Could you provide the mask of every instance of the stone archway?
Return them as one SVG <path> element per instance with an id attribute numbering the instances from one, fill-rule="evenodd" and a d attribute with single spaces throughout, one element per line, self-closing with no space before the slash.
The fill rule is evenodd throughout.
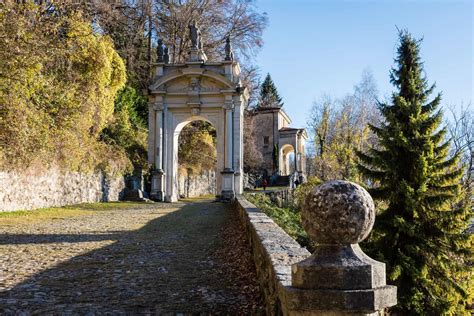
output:
<path id="1" fill-rule="evenodd" d="M 151 198 L 155 200 L 173 202 L 178 200 L 178 139 L 180 131 L 186 124 L 196 120 L 203 120 L 212 124 L 216 130 L 217 138 L 217 171 L 217 189 L 222 199 L 229 200 L 243 191 L 243 112 L 248 99 L 248 94 L 245 88 L 241 86 L 239 64 L 231 59 L 220 62 L 206 62 L 204 57 L 198 60 L 191 54 L 191 61 L 181 64 L 157 63 L 153 65 L 155 76 L 149 88 L 149 133 L 148 160 L 153 166 Z"/>
<path id="2" fill-rule="evenodd" d="M 302 129 L 290 128 L 286 127 L 279 130 L 279 174 L 283 176 L 288 176 L 291 168 L 289 166 L 289 158 L 290 154 L 294 154 L 294 169 L 301 181 L 305 179 L 306 160 L 305 157 L 305 142 L 307 138 L 306 130 Z"/>
<path id="3" fill-rule="evenodd" d="M 217 131 L 211 123 L 205 120 L 199 119 L 190 122 L 183 127 L 179 133 L 178 142 L 178 194 L 180 198 L 192 198 L 202 196 L 215 196 L 218 194 L 216 185 L 217 181 L 216 177 L 217 169 Z"/>
<path id="4" fill-rule="evenodd" d="M 283 176 L 289 176 L 291 173 L 290 159 L 290 155 L 293 154 L 294 156 L 295 151 L 294 147 L 290 144 L 284 144 L 280 150 L 280 158 L 281 162 L 280 169 L 280 175 Z M 292 169 L 297 170 L 296 166 Z M 295 156 L 294 159 L 296 158 Z"/>

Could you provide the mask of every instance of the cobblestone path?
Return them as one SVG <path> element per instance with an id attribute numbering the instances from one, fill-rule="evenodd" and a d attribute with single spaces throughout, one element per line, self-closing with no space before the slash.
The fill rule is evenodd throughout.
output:
<path id="1" fill-rule="evenodd" d="M 238 306 L 248 305 L 247 298 L 236 289 L 230 273 L 223 272 L 216 254 L 221 242 L 220 230 L 229 218 L 231 210 L 228 205 L 209 201 L 171 204 L 144 204 L 134 208 L 115 209 L 90 212 L 86 215 L 61 217 L 16 223 L 0 217 L 0 314 L 10 315 L 19 314 L 103 315 L 168 314 L 230 314 L 243 312 Z"/>

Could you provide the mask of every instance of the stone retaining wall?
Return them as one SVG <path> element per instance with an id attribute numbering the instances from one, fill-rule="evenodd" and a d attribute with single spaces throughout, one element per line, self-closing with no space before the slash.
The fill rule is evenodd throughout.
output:
<path id="1" fill-rule="evenodd" d="M 291 265 L 300 261 L 310 256 L 310 253 L 287 234 L 270 218 L 261 210 L 241 196 L 238 196 L 234 202 L 234 207 L 238 211 L 243 223 L 252 250 L 260 285 L 264 292 L 268 315 L 288 314 L 288 304 L 286 301 L 288 291 L 291 291 Z"/>
<path id="2" fill-rule="evenodd" d="M 196 175 L 189 175 L 183 172 L 179 172 L 178 183 L 178 193 L 180 198 L 197 197 L 207 195 L 217 195 L 216 180 L 216 174 L 214 170 L 209 170 Z"/>
<path id="3" fill-rule="evenodd" d="M 21 172 L 15 171 L 6 172 L 4 171 L 0 172 L 0 211 L 30 210 L 38 208 L 53 207 L 89 202 L 116 201 L 120 199 L 125 186 L 123 177 L 111 179 L 106 177 L 100 172 L 88 174 L 73 172 L 63 172 L 56 168 L 52 168 L 44 171 L 30 170 Z"/>

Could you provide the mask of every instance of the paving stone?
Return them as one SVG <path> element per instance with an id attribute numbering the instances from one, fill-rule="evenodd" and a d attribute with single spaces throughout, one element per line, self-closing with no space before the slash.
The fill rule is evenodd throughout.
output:
<path id="1" fill-rule="evenodd" d="M 139 313 L 144 315 L 167 314 L 247 314 L 243 307 L 255 304 L 237 288 L 231 274 L 220 273 L 223 258 L 219 257 L 217 249 L 221 246 L 220 233 L 232 211 L 228 204 L 205 202 L 166 204 L 145 204 L 139 209 L 119 209 L 107 211 L 98 211 L 88 215 L 60 218 L 52 220 L 31 221 L 16 225 L 3 225 L 0 218 L 0 314 L 11 315 L 53 314 L 72 315 L 126 315 Z"/>

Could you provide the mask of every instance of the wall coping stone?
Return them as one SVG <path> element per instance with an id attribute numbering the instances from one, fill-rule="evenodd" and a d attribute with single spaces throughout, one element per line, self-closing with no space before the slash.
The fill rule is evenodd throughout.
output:
<path id="1" fill-rule="evenodd" d="M 260 284 L 264 292 L 268 315 L 282 314 L 286 314 L 284 305 L 282 304 L 287 288 L 291 288 L 291 266 L 296 263 L 307 258 L 312 254 L 309 251 L 302 247 L 269 217 L 262 211 L 242 196 L 237 196 L 233 204 L 239 212 L 251 244 Z"/>
<path id="2" fill-rule="evenodd" d="M 357 243 L 368 235 L 372 227 L 375 214 L 371 197 L 364 189 L 353 183 L 337 180 L 315 187 L 306 199 L 305 208 L 302 213 L 304 227 L 313 241 L 321 241 L 313 255 L 309 251 L 302 247 L 262 211 L 242 196 L 237 196 L 234 203 L 243 223 L 252 251 L 258 278 L 264 294 L 268 315 L 382 315 L 384 308 L 397 305 L 396 286 L 385 285 L 385 264 L 374 260 L 363 253 Z M 320 232 L 332 226 L 335 222 L 334 231 L 328 230 L 323 237 Z M 344 231 L 351 225 L 357 228 Z"/>

